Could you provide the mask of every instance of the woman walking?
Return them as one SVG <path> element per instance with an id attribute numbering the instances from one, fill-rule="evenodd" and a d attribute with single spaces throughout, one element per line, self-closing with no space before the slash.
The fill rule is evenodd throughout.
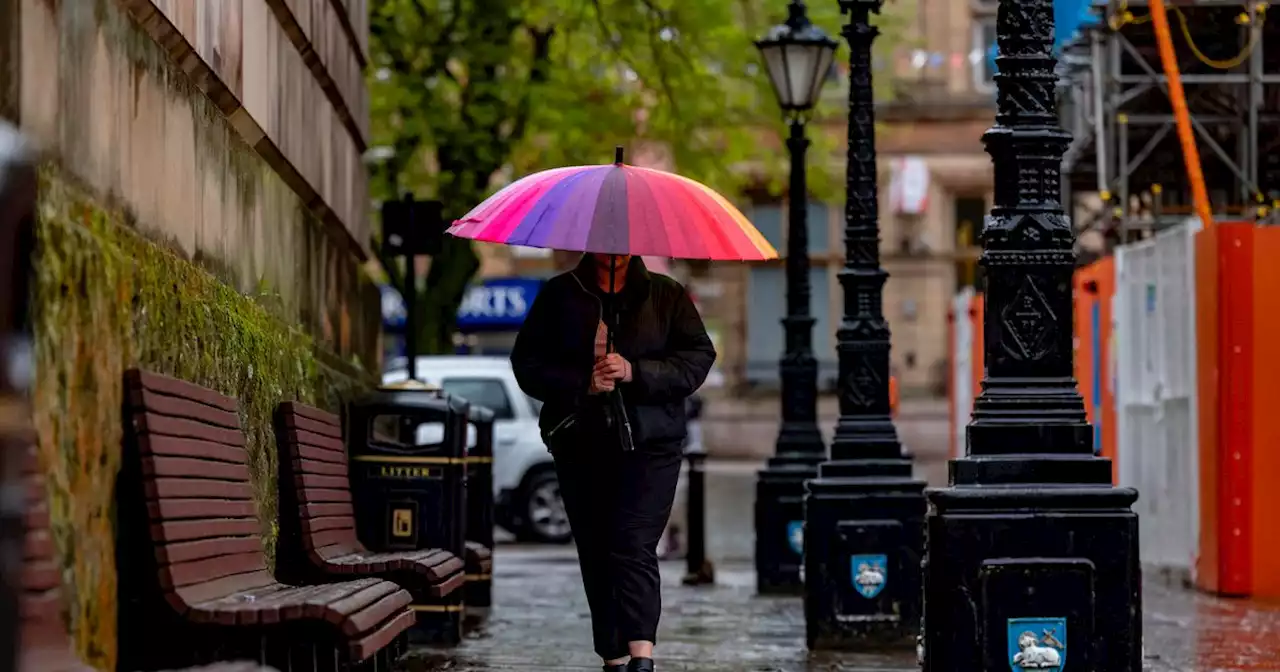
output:
<path id="1" fill-rule="evenodd" d="M 513 347 L 511 359 L 517 380 L 526 393 L 544 403 L 539 422 L 543 438 L 554 457 L 561 492 L 574 536 L 592 619 L 594 647 L 607 672 L 650 672 L 661 606 L 657 546 L 670 514 L 681 466 L 681 445 L 686 429 L 685 400 L 703 383 L 715 359 L 715 350 L 685 289 L 671 278 L 648 272 L 639 258 L 588 253 L 574 269 L 550 279 L 537 296 Z M 606 352 L 605 320 L 614 325 L 613 352 Z"/>

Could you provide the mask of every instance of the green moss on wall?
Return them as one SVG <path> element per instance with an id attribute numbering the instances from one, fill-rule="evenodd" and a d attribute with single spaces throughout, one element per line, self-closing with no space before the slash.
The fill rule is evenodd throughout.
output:
<path id="1" fill-rule="evenodd" d="M 328 407 L 365 385 L 368 377 L 356 370 L 339 371 L 325 363 L 309 337 L 285 323 L 252 298 L 242 295 L 198 266 L 143 238 L 129 225 L 123 213 L 105 206 L 53 167 L 42 170 L 38 223 L 36 303 L 37 380 L 35 414 L 42 465 L 47 474 L 53 531 L 62 562 L 72 632 L 81 656 L 98 669 L 114 669 L 116 657 L 116 587 L 112 520 L 115 478 L 120 462 L 122 375 L 136 365 L 203 385 L 238 398 L 268 557 L 274 557 L 276 498 L 274 477 L 276 462 L 271 416 L 278 402 L 295 399 Z"/>

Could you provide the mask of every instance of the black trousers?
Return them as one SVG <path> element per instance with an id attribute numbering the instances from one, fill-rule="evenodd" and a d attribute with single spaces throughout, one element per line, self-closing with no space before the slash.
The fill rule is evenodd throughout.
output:
<path id="1" fill-rule="evenodd" d="M 661 608 L 660 579 L 656 548 L 669 518 L 680 473 L 682 455 L 677 445 L 639 446 L 627 453 L 605 443 L 592 445 L 585 443 L 555 451 L 555 462 L 561 492 L 577 548 L 583 581 L 592 617 L 594 649 L 605 660 L 628 656 L 628 641 L 655 641 Z"/>

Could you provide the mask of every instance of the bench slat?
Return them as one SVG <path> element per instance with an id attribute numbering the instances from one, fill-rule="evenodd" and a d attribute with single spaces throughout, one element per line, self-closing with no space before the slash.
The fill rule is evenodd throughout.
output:
<path id="1" fill-rule="evenodd" d="M 303 526 L 312 533 L 316 533 L 324 531 L 334 530 L 355 529 L 354 520 L 349 516 L 330 516 L 328 517 L 319 517 L 309 518 L 303 521 Z"/>
<path id="2" fill-rule="evenodd" d="M 293 444 L 326 451 L 345 454 L 346 448 L 341 438 L 335 438 L 300 429 L 289 429 L 288 434 L 288 440 Z"/>
<path id="3" fill-rule="evenodd" d="M 247 464 L 236 464 L 185 457 L 145 457 L 142 461 L 144 475 L 161 477 L 196 477 L 237 482 L 245 482 L 251 478 Z"/>
<path id="4" fill-rule="evenodd" d="M 244 463 L 248 456 L 243 448 L 230 446 L 212 441 L 155 434 L 147 434 L 139 437 L 139 447 L 144 455 L 200 458 L 214 461 L 230 463 Z"/>
<path id="5" fill-rule="evenodd" d="M 328 605 L 331 614 L 342 615 L 359 611 L 349 618 L 342 620 L 331 618 L 336 626 L 340 621 L 343 633 L 351 637 L 373 629 L 396 613 L 409 605 L 412 601 L 409 595 L 395 584 L 388 581 L 380 583 L 348 597 L 334 602 Z"/>
<path id="6" fill-rule="evenodd" d="M 309 503 L 349 503 L 353 501 L 349 489 L 324 488 L 317 488 L 313 487 L 306 490 L 307 494 L 306 501 Z"/>
<path id="7" fill-rule="evenodd" d="M 338 515 L 354 517 L 354 513 L 353 508 L 350 502 L 315 503 L 309 502 L 300 506 L 300 512 L 303 517 L 315 517 L 334 516 Z"/>
<path id="8" fill-rule="evenodd" d="M 264 568 L 248 572 L 237 574 L 229 574 L 220 578 L 196 585 L 188 585 L 174 591 L 182 600 L 180 608 L 185 611 L 195 604 L 202 603 L 239 593 L 276 584 L 274 578 Z"/>
<path id="9" fill-rule="evenodd" d="M 295 477 L 295 485 L 301 488 L 344 489 L 349 488 L 349 482 L 348 478 L 321 475 L 307 474 L 300 474 Z"/>
<path id="10" fill-rule="evenodd" d="M 183 498 L 214 498 L 218 499 L 252 501 L 252 487 L 249 482 L 237 483 L 233 482 L 193 478 L 156 478 L 145 481 L 144 488 L 148 499 Z"/>
<path id="11" fill-rule="evenodd" d="M 135 413 L 132 420 L 135 430 L 140 434 L 152 434 L 211 441 L 234 447 L 244 447 L 244 439 L 241 432 L 208 425 L 188 419 L 170 417 L 147 412 Z"/>
<path id="12" fill-rule="evenodd" d="M 219 518 L 243 518 L 257 515 L 252 501 L 240 500 L 185 498 L 168 498 L 148 502 L 149 517 L 153 520 L 171 520 Z"/>
<path id="13" fill-rule="evenodd" d="M 341 421 L 339 416 L 310 405 L 295 401 L 287 401 L 281 403 L 281 410 L 289 416 L 298 416 L 336 427 L 340 427 Z"/>
<path id="14" fill-rule="evenodd" d="M 210 518 L 178 521 L 166 521 L 154 523 L 151 528 L 153 539 L 158 543 L 163 544 L 200 539 L 251 536 L 259 535 L 261 531 L 259 521 L 255 518 L 236 518 L 224 519 Z"/>
<path id="15" fill-rule="evenodd" d="M 130 399 L 136 406 L 145 408 L 150 412 L 165 416 L 188 419 L 236 431 L 240 430 L 240 420 L 237 413 L 201 403 L 179 396 L 172 396 L 143 388 L 130 390 Z"/>
<path id="16" fill-rule="evenodd" d="M 341 441 L 342 437 L 342 431 L 338 420 L 335 415 L 332 422 L 303 416 L 299 414 L 289 414 L 286 419 L 286 426 L 292 429 L 309 432 Z"/>
<path id="17" fill-rule="evenodd" d="M 333 476 L 340 477 L 344 479 L 348 478 L 349 471 L 344 459 L 343 463 L 331 462 L 325 462 L 307 459 L 297 459 L 292 462 L 296 473 L 302 473 Z"/>
<path id="18" fill-rule="evenodd" d="M 223 556 L 229 553 L 245 553 L 262 550 L 262 542 L 256 535 L 237 538 L 229 537 L 166 544 L 156 548 L 157 563 L 172 564 Z"/>
<path id="19" fill-rule="evenodd" d="M 303 543 L 309 548 L 313 548 L 337 544 L 343 544 L 347 545 L 349 549 L 355 546 L 356 536 L 353 529 L 348 528 L 341 530 L 330 530 L 317 532 L 310 534 L 304 534 Z"/>
<path id="20" fill-rule="evenodd" d="M 125 373 L 126 382 L 133 388 L 140 388 L 189 399 L 233 413 L 238 412 L 238 404 L 235 399 L 204 387 L 179 379 L 148 371 L 133 369 Z"/>
<path id="21" fill-rule="evenodd" d="M 231 573 L 251 572 L 267 568 L 265 561 L 260 549 L 231 555 L 226 554 L 216 557 L 170 565 L 161 568 L 160 574 L 162 587 L 168 590 L 202 584 L 226 576 Z"/>
<path id="22" fill-rule="evenodd" d="M 387 646 L 398 636 L 412 626 L 415 621 L 415 615 L 411 612 L 405 612 L 399 614 L 379 627 L 376 631 L 354 642 L 349 645 L 349 655 L 351 660 L 362 661 L 366 660 L 378 651 Z"/>

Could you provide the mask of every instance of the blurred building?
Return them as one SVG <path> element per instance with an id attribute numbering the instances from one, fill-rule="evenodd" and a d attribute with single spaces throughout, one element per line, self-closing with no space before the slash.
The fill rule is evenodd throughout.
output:
<path id="1" fill-rule="evenodd" d="M 980 139 L 994 118 L 994 88 L 988 52 L 995 39 L 995 0 L 918 0 L 905 35 L 889 62 L 877 62 L 877 89 L 891 95 L 877 108 L 880 191 L 881 253 L 884 267 L 891 275 L 884 292 L 884 311 L 893 333 L 892 367 L 904 393 L 940 393 L 945 385 L 948 298 L 960 287 L 978 282 L 978 232 L 991 200 L 992 171 Z M 771 389 L 778 384 L 778 358 L 784 343 L 780 321 L 785 313 L 785 283 L 783 261 L 743 268 L 715 267 L 711 291 L 704 291 L 712 310 L 710 318 L 725 335 L 722 357 L 727 383 L 736 389 Z M 833 388 L 836 374 L 835 336 L 842 314 L 842 293 L 837 274 L 843 263 L 843 202 L 808 204 L 814 342 L 823 386 Z M 785 252 L 787 202 L 756 197 L 746 212 L 778 250 Z M 823 132 L 835 137 L 839 152 L 826 158 L 834 171 L 843 171 L 847 131 L 842 119 L 814 124 L 810 133 Z M 825 95 L 847 99 L 847 73 L 842 65 Z M 825 159 L 814 153 L 811 162 Z"/>

